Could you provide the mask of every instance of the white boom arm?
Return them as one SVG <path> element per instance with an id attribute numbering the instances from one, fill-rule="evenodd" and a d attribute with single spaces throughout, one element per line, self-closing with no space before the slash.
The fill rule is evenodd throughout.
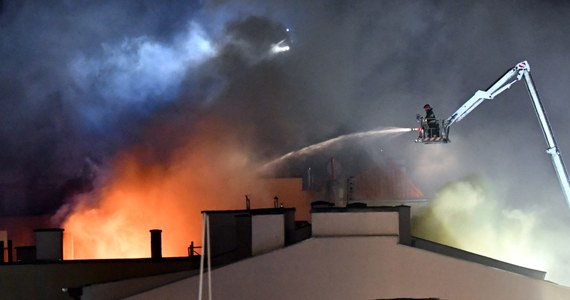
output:
<path id="1" fill-rule="evenodd" d="M 551 155 L 552 161 L 566 200 L 568 207 L 570 207 L 570 186 L 568 173 L 561 155 L 559 151 L 548 120 L 540 99 L 534 85 L 530 72 L 530 66 L 526 60 L 517 64 L 516 66 L 509 70 L 498 80 L 485 91 L 478 91 L 464 104 L 454 113 L 444 121 L 444 131 L 447 136 L 451 125 L 461 120 L 481 103 L 486 100 L 492 99 L 510 87 L 514 83 L 521 80 L 523 77 L 541 127 L 548 147 L 546 152 Z"/>
<path id="2" fill-rule="evenodd" d="M 478 91 L 464 104 L 453 114 L 446 120 L 446 126 L 448 127 L 452 125 L 452 124 L 461 120 L 485 100 L 489 100 L 500 94 L 505 90 L 511 87 L 511 85 L 520 80 L 526 71 L 527 74 L 530 70 L 529 64 L 525 61 L 518 64 L 513 68 L 508 71 L 485 91 Z"/>

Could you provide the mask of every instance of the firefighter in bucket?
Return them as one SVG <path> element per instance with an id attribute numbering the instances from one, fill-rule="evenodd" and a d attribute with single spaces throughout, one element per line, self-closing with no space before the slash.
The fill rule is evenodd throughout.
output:
<path id="1" fill-rule="evenodd" d="M 425 104 L 423 108 L 424 108 L 425 112 L 424 122 L 422 122 L 422 129 L 427 133 L 423 136 L 426 138 L 432 138 L 439 137 L 440 135 L 440 131 L 439 124 L 433 111 L 433 109 L 430 104 Z"/>

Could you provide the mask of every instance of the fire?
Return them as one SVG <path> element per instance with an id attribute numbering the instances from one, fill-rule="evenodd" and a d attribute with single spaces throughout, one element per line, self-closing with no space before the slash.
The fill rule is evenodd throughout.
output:
<path id="1" fill-rule="evenodd" d="M 263 193 L 259 188 L 255 188 L 252 161 L 244 144 L 235 136 L 226 133 L 231 131 L 218 122 L 206 121 L 199 125 L 194 131 L 190 139 L 171 154 L 168 159 L 157 159 L 151 148 L 141 146 L 133 148 L 118 155 L 113 164 L 111 177 L 105 178 L 106 182 L 95 192 L 78 198 L 72 213 L 67 217 L 63 225 L 65 232 L 64 258 L 68 259 L 121 258 L 150 257 L 150 229 L 162 229 L 162 256 L 186 256 L 189 243 L 194 240 L 196 245 L 201 245 L 201 211 L 211 209 L 229 209 L 244 208 L 244 194 Z"/>

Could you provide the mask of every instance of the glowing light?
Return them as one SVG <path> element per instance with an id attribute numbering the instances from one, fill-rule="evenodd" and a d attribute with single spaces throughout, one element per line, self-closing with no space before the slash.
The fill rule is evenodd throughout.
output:
<path id="1" fill-rule="evenodd" d="M 243 207 L 243 195 L 247 193 L 258 196 L 263 194 L 264 188 L 255 183 L 250 158 L 246 147 L 241 140 L 231 134 L 224 134 L 232 131 L 212 121 L 199 125 L 186 146 L 179 149 L 168 163 L 149 161 L 150 152 L 143 147 L 128 150 L 117 158 L 113 166 L 114 174 L 95 192 L 77 199 L 77 204 L 62 226 L 66 232 L 64 259 L 122 258 L 150 257 L 150 229 L 162 229 L 163 256 L 186 256 L 188 246 L 192 240 L 198 245 L 201 241 L 201 211 L 212 209 L 235 209 Z M 257 203 L 251 207 L 262 205 Z"/>
<path id="2" fill-rule="evenodd" d="M 272 45 L 271 50 L 272 54 L 273 52 L 274 54 L 283 52 L 288 51 L 290 50 L 290 46 L 285 43 L 285 40 L 281 40 L 281 41 L 277 43 Z"/>

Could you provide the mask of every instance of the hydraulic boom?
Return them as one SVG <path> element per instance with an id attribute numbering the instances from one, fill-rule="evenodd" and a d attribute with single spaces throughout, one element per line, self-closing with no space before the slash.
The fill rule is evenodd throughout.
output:
<path id="1" fill-rule="evenodd" d="M 438 137 L 430 136 L 428 139 L 425 133 L 426 127 L 424 118 L 418 116 L 418 121 L 422 124 L 422 128 L 414 129 L 420 132 L 420 136 L 415 141 L 419 143 L 445 143 L 449 142 L 449 128 L 455 123 L 460 121 L 484 101 L 493 99 L 504 91 L 510 88 L 513 83 L 524 80 L 547 144 L 547 148 L 546 152 L 551 155 L 552 161 L 566 200 L 568 207 L 570 207 L 570 186 L 568 173 L 558 148 L 549 122 L 533 82 L 530 72 L 530 66 L 526 60 L 517 64 L 516 66 L 509 70 L 485 91 L 479 90 L 456 111 L 451 116 L 437 124 Z"/>

